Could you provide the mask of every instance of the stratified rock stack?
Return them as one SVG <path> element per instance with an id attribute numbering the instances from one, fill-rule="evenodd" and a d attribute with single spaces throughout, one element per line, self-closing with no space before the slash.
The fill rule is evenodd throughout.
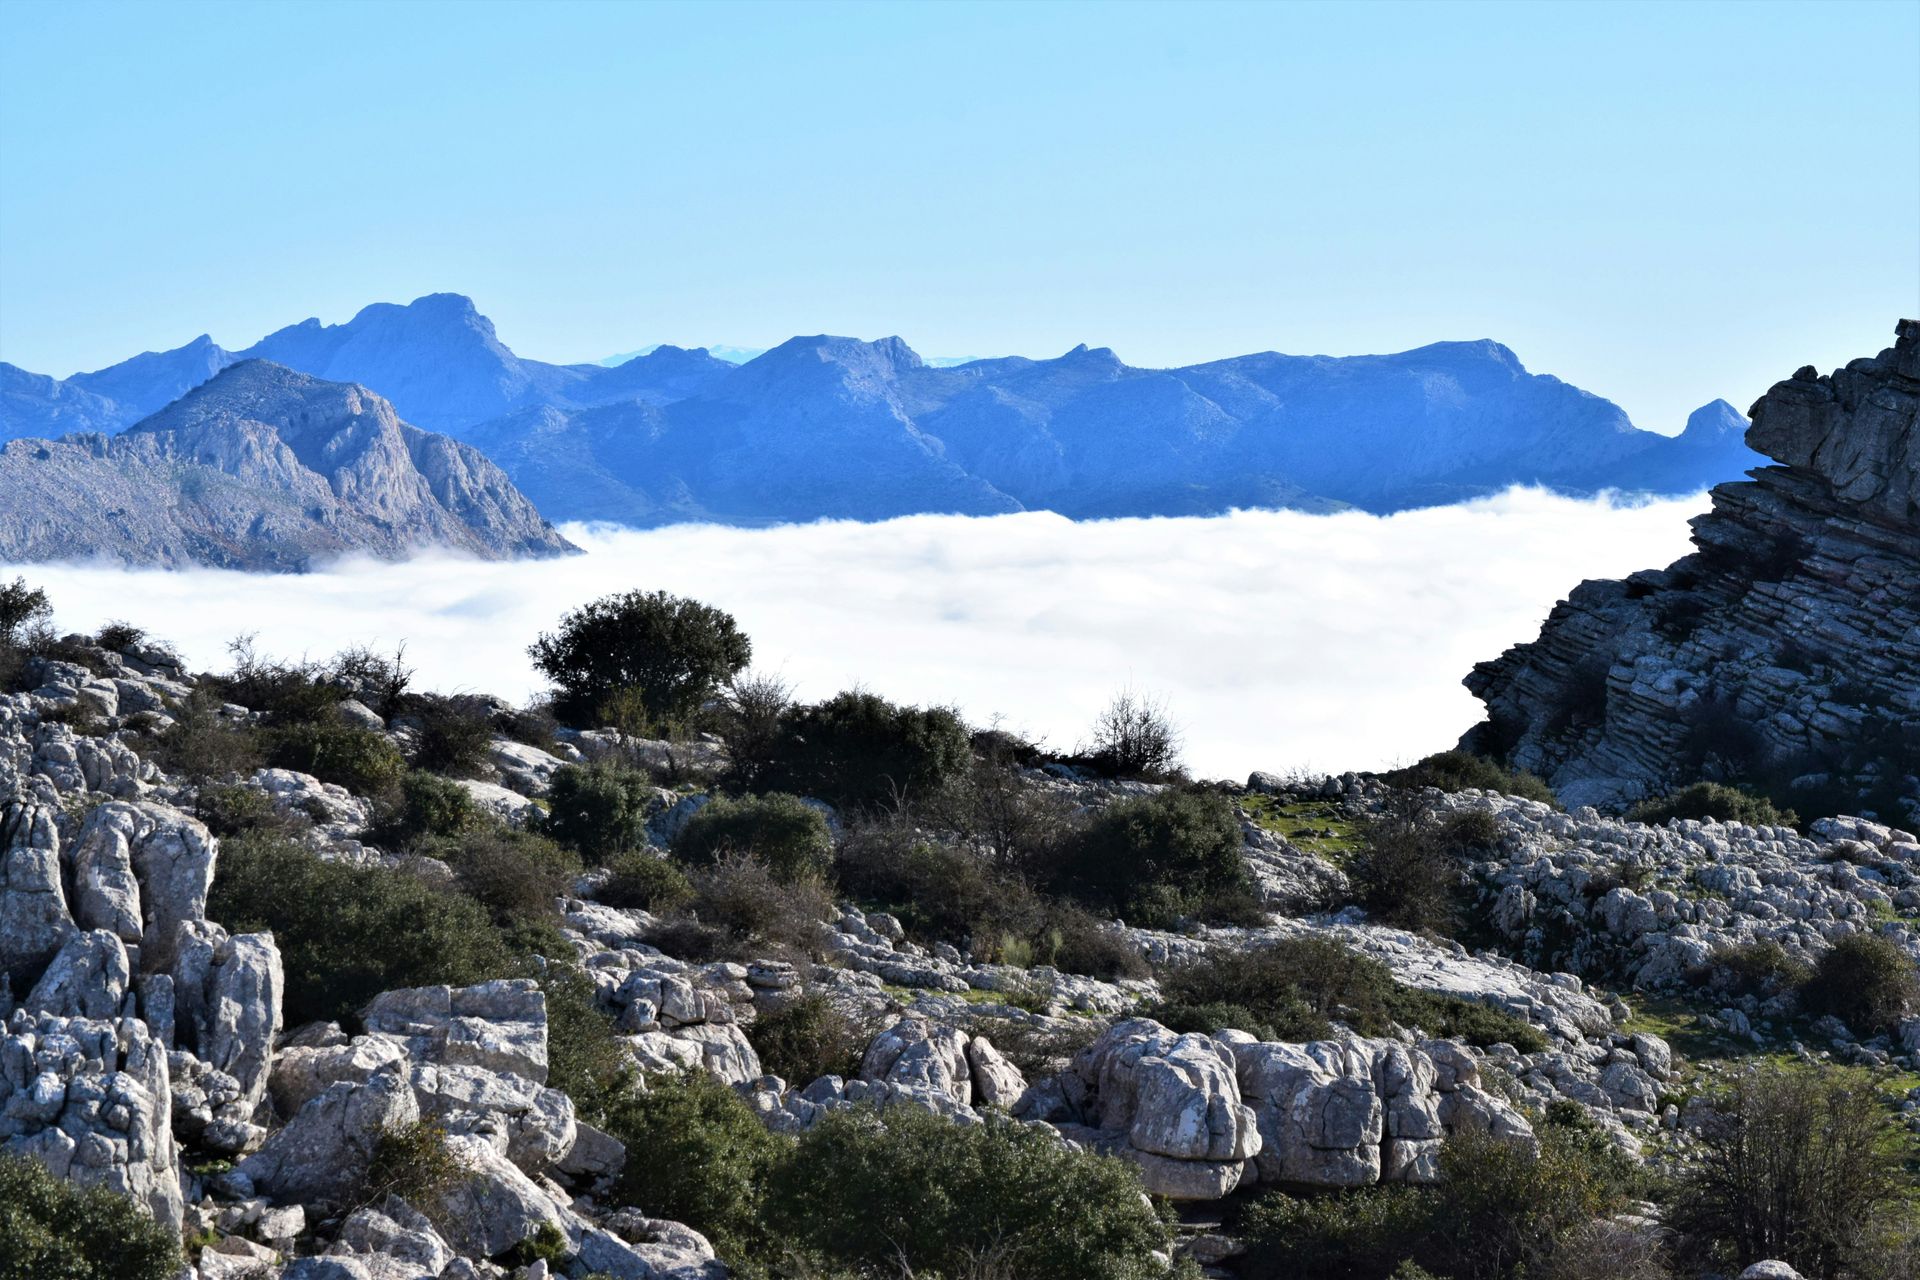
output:
<path id="1" fill-rule="evenodd" d="M 1664 570 L 1581 584 L 1550 616 L 1538 639 L 1476 667 L 1464 682 L 1488 707 L 1489 716 L 1461 745 L 1543 775 L 1569 805 L 1616 806 L 1702 778 L 1757 783 L 1812 810 L 1875 812 L 1885 821 L 1906 822 L 1920 799 L 1920 635 L 1920 321 L 1902 320 L 1894 347 L 1821 378 L 1810 366 L 1774 386 L 1751 410 L 1747 443 L 1781 463 L 1713 490 L 1713 510 L 1692 522 L 1697 551 Z"/>

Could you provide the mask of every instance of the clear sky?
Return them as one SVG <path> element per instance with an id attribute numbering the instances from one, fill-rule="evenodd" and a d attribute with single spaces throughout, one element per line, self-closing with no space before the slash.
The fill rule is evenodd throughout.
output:
<path id="1" fill-rule="evenodd" d="M 1343 354 L 1486 336 L 1507 342 L 1527 364 L 1618 400 L 1644 426 L 1674 431 L 1687 410 L 1718 395 L 1741 406 L 1802 363 L 1828 367 L 1889 344 L 1895 316 L 1920 314 L 1920 3 L 1716 4 L 891 4 L 345 3 L 101 4 L 0 0 L 0 359 L 59 376 L 209 333 L 232 348 L 308 315 L 339 322 L 366 303 L 443 290 L 469 293 L 521 354 L 579 361 L 660 341 L 767 346 L 795 333 L 900 334 L 924 354 L 1054 354 L 1084 340 L 1139 364 L 1175 364 L 1262 349 Z"/>

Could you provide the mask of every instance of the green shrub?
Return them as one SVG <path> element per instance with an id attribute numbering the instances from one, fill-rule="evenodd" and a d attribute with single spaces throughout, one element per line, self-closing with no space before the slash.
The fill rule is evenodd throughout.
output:
<path id="1" fill-rule="evenodd" d="M 544 1262 L 556 1271 L 572 1250 L 567 1236 L 556 1226 L 549 1222 L 542 1222 L 535 1231 L 506 1253 L 502 1260 L 509 1267 L 527 1267 L 536 1262 Z"/>
<path id="2" fill-rule="evenodd" d="M 1676 819 L 1708 820 L 1774 826 L 1795 826 L 1799 820 L 1792 810 L 1780 810 L 1767 798 L 1742 789 L 1711 782 L 1697 782 L 1661 798 L 1641 801 L 1630 808 L 1625 816 L 1630 821 L 1661 825 Z"/>
<path id="3" fill-rule="evenodd" d="M 684 870 L 672 861 L 643 852 L 635 851 L 618 855 L 608 864 L 612 874 L 594 895 L 598 900 L 610 906 L 642 909 L 655 914 L 668 914 L 684 906 L 694 897 L 694 889 Z"/>
<path id="4" fill-rule="evenodd" d="M 266 658 L 255 651 L 252 635 L 241 635 L 227 646 L 235 662 L 232 670 L 224 675 L 204 677 L 201 686 L 223 699 L 262 714 L 268 726 L 283 727 L 334 722 L 338 705 L 350 695 L 348 689 L 332 679 L 328 667 L 314 662 L 285 663 Z"/>
<path id="5" fill-rule="evenodd" d="M 832 837 L 824 815 L 816 808 L 791 795 L 776 793 L 739 799 L 715 798 L 690 818 L 672 844 L 674 857 L 694 866 L 710 865 L 730 854 L 747 854 L 763 862 L 779 879 L 822 878 L 830 870 L 834 853 Z"/>
<path id="6" fill-rule="evenodd" d="M 1743 1072 L 1711 1099 L 1713 1107 L 1697 1134 L 1698 1151 L 1682 1168 L 1667 1220 L 1683 1233 L 1684 1253 L 1698 1266 L 1733 1273 L 1761 1259 L 1781 1259 L 1808 1276 L 1846 1275 L 1875 1249 L 1911 1189 L 1873 1081 L 1862 1073 L 1832 1067 L 1818 1071 L 1768 1066 Z"/>
<path id="7" fill-rule="evenodd" d="M 1170 788 L 1150 796 L 1121 801 L 1103 809 L 1067 847 L 1056 865 L 1040 869 L 1050 888 L 1098 909 L 1117 911 L 1130 923 L 1162 927 L 1183 916 L 1238 917 L 1245 912 L 1251 900 L 1251 881 L 1242 857 L 1243 838 L 1234 805 L 1225 796 L 1213 791 Z"/>
<path id="8" fill-rule="evenodd" d="M 377 816 L 375 838 L 385 844 L 405 846 L 423 839 L 449 839 L 484 827 L 492 823 L 468 791 L 456 783 L 422 770 L 410 770 L 401 779 L 397 794 L 388 799 Z"/>
<path id="9" fill-rule="evenodd" d="M 1854 933 L 1837 940 L 1815 963 L 1812 974 L 1799 992 L 1803 1008 L 1814 1015 L 1831 1014 L 1862 1036 L 1890 1029 L 1902 1018 L 1920 1006 L 1920 976 L 1913 961 L 1894 940 L 1874 934 Z"/>
<path id="10" fill-rule="evenodd" d="M 274 933 L 285 971 L 285 1013 L 288 1026 L 314 1020 L 350 1021 L 373 996 L 390 989 L 441 983 L 463 985 L 513 973 L 516 962 L 482 906 L 463 894 L 429 884 L 405 871 L 324 861 L 303 846 L 281 838 L 250 833 L 223 843 L 207 914 L 235 932 L 269 930 Z"/>
<path id="11" fill-rule="evenodd" d="M 695 891 L 688 918 L 667 923 L 647 939 L 668 952 L 699 960 L 731 959 L 744 960 L 772 956 L 806 963 L 819 952 L 821 923 L 833 914 L 833 899 L 820 882 L 806 879 L 780 880 L 765 865 L 750 857 L 733 856 L 690 875 Z M 686 951 L 674 949 L 675 938 Z"/>
<path id="12" fill-rule="evenodd" d="M 398 750 L 382 732 L 336 722 L 297 722 L 266 730 L 264 741 L 268 765 L 305 773 L 363 796 L 378 797 L 390 792 L 406 773 L 406 763 Z"/>
<path id="13" fill-rule="evenodd" d="M 780 1077 L 795 1087 L 802 1087 L 826 1075 L 856 1078 L 873 1030 L 824 993 L 808 993 L 786 1007 L 757 1017 L 746 1031 L 766 1072 Z"/>
<path id="14" fill-rule="evenodd" d="M 836 876 L 844 891 L 863 902 L 878 904 L 897 915 L 910 933 L 924 942 L 945 942 L 956 947 L 989 949 L 1002 936 L 1033 939 L 1046 919 L 1046 903 L 1020 879 L 969 851 L 926 838 L 908 820 L 860 821 L 843 837 L 836 852 Z"/>
<path id="15" fill-rule="evenodd" d="M 141 741 L 136 748 L 168 772 L 197 783 L 249 774 L 263 763 L 259 733 L 247 725 L 233 721 L 220 713 L 220 701 L 204 688 L 196 687 L 185 700 L 172 709 L 173 723 L 153 738 Z"/>
<path id="16" fill-rule="evenodd" d="M 1638 1169 L 1597 1133 L 1584 1127 L 1548 1123 L 1539 1127 L 1540 1153 L 1472 1133 L 1455 1134 L 1441 1150 L 1439 1183 L 1426 1187 L 1379 1185 L 1305 1200 L 1269 1193 L 1244 1209 L 1239 1226 L 1250 1244 L 1240 1272 L 1249 1280 L 1290 1280 L 1300 1277 L 1388 1280 L 1408 1266 L 1455 1280 L 1498 1280 L 1533 1275 L 1549 1265 L 1561 1243 L 1599 1218 L 1618 1211 L 1640 1190 Z"/>
<path id="17" fill-rule="evenodd" d="M 1260 1196 L 1241 1212 L 1238 1231 L 1250 1247 L 1240 1269 L 1249 1280 L 1386 1280 L 1436 1232 L 1437 1197 L 1416 1188 L 1397 1183 L 1362 1187 L 1335 1194 L 1299 1198 L 1274 1191 Z"/>
<path id="18" fill-rule="evenodd" d="M 707 1236 L 721 1256 L 731 1259 L 764 1256 L 775 1246 L 762 1211 L 768 1177 L 786 1144 L 768 1131 L 736 1093 L 701 1070 L 678 1077 L 650 1077 L 646 1092 L 628 1091 L 608 1111 L 605 1128 L 637 1155 L 624 1165 L 613 1194 L 617 1203 L 639 1206 L 650 1215 L 685 1223 Z"/>
<path id="19" fill-rule="evenodd" d="M 1541 1032 L 1521 1020 L 1484 1004 L 1414 990 L 1397 982 L 1385 966 L 1328 938 L 1300 937 L 1245 950 L 1215 947 L 1199 960 L 1173 968 L 1161 977 L 1163 1003 L 1148 1012 L 1174 1030 L 1210 1032 L 1226 1027 L 1247 1031 L 1262 1039 L 1301 1042 L 1329 1037 L 1334 1019 L 1365 1035 L 1381 1035 L 1396 1023 L 1442 1038 L 1460 1038 L 1477 1045 L 1507 1042 L 1524 1052 L 1541 1052 L 1547 1043 Z"/>
<path id="20" fill-rule="evenodd" d="M 874 1275 L 967 1275 L 984 1262 L 999 1268 L 991 1273 L 1068 1280 L 1125 1280 L 1166 1275 L 1155 1254 L 1169 1245 L 1169 1231 L 1142 1195 L 1136 1170 L 1116 1158 L 1070 1150 L 1051 1136 L 1007 1121 L 961 1126 L 916 1107 L 900 1106 L 875 1114 L 864 1110 L 831 1114 L 804 1135 L 790 1157 L 775 1169 L 768 1198 L 768 1220 L 777 1235 L 827 1263 Z"/>
<path id="21" fill-rule="evenodd" d="M 1704 973 L 1697 975 L 1696 980 L 1734 996 L 1752 995 L 1764 998 L 1800 988 L 1812 975 L 1811 967 L 1791 955 L 1775 940 L 1758 940 L 1751 943 L 1719 948 L 1710 956 Z"/>
<path id="22" fill-rule="evenodd" d="M 1392 978 L 1383 966 L 1338 943 L 1311 937 L 1284 939 L 1267 946 L 1247 949 L 1212 948 L 1199 960 L 1176 966 L 1161 977 L 1164 1004 L 1152 1014 L 1177 1030 L 1214 1031 L 1234 1023 L 1210 1020 L 1244 1013 L 1252 1025 L 1235 1027 L 1267 1040 L 1311 1041 L 1331 1035 L 1330 1019 L 1338 1017 L 1368 1035 L 1384 1028 L 1386 1005 Z"/>
<path id="23" fill-rule="evenodd" d="M 122 620 L 111 620 L 97 631 L 95 641 L 100 647 L 116 652 L 123 652 L 140 643 L 147 636 L 144 629 Z"/>
<path id="24" fill-rule="evenodd" d="M 540 968 L 537 979 L 546 1001 L 549 1068 L 546 1084 L 570 1097 L 580 1118 L 592 1124 L 604 1126 L 608 1112 L 628 1091 L 635 1077 L 633 1057 L 616 1032 L 612 1018 L 598 1006 L 596 987 L 591 977 L 576 965 L 551 961 Z"/>
<path id="25" fill-rule="evenodd" d="M 850 690 L 822 703 L 789 710 L 768 750 L 770 759 L 763 778 L 771 789 L 819 798 L 844 808 L 875 808 L 940 791 L 966 770 L 972 758 L 967 731 L 951 709 L 901 707 L 870 693 Z"/>
<path id="26" fill-rule="evenodd" d="M 1111 980 L 1151 977 L 1151 969 L 1138 947 L 1123 935 L 1072 902 L 1049 902 L 1034 948 L 1035 960 L 1066 972 Z"/>
<path id="27" fill-rule="evenodd" d="M 226 838 L 252 831 L 287 833 L 299 827 L 301 821 L 280 812 L 275 806 L 273 797 L 264 790 L 244 785 L 208 785 L 201 786 L 196 794 L 193 811 L 215 836 Z"/>
<path id="28" fill-rule="evenodd" d="M 626 693 L 657 730 L 684 724 L 722 684 L 749 665 L 752 646 L 729 613 L 666 593 L 633 591 L 601 598 L 564 615 L 556 632 L 541 634 L 529 650 L 536 667 L 556 685 L 555 711 L 566 721 L 580 725 L 597 724 L 603 711 Z"/>
<path id="29" fill-rule="evenodd" d="M 646 843 L 646 816 L 655 792 L 651 783 L 643 774 L 604 762 L 583 766 L 567 766 L 555 771 L 549 785 L 549 811 L 543 827 L 548 836 L 577 851 L 589 864 L 600 865 L 623 853 L 638 849 Z"/>
<path id="30" fill-rule="evenodd" d="M 1385 812 L 1365 824 L 1360 847 L 1348 861 L 1347 874 L 1355 898 L 1375 922 L 1413 931 L 1451 935 L 1457 927 L 1465 905 L 1467 886 L 1464 850 L 1449 842 L 1447 830 L 1429 820 L 1427 808 L 1413 792 L 1397 792 Z"/>
<path id="31" fill-rule="evenodd" d="M 418 1121 L 382 1131 L 355 1198 L 357 1205 L 378 1205 L 390 1195 L 398 1196 L 412 1205 L 430 1212 L 439 1200 L 469 1176 L 471 1171 L 449 1147 L 445 1128 L 429 1121 Z"/>
<path id="32" fill-rule="evenodd" d="M 1473 789 L 1496 792 L 1557 806 L 1557 801 L 1551 789 L 1543 780 L 1528 772 L 1508 769 L 1489 759 L 1462 751 L 1454 750 L 1431 755 L 1411 766 L 1381 775 L 1393 786 L 1407 788 L 1433 787 L 1449 793 Z"/>
<path id="33" fill-rule="evenodd" d="M 486 907 L 497 921 L 549 918 L 555 914 L 555 901 L 567 893 L 582 870 L 577 856 L 537 834 L 490 824 L 434 845 L 431 850 L 453 869 L 464 892 Z"/>
<path id="34" fill-rule="evenodd" d="M 183 1266 L 177 1234 L 158 1223 L 130 1198 L 101 1186 L 83 1189 L 52 1175 L 41 1163 L 26 1157 L 0 1154 L 0 1276 L 10 1280 L 171 1280 Z"/>
<path id="35" fill-rule="evenodd" d="M 410 699 L 407 715 L 414 723 L 415 733 L 411 750 L 411 763 L 417 768 L 454 777 L 476 777 L 487 760 L 493 736 L 490 714 L 485 703 L 477 698 L 419 694 Z"/>

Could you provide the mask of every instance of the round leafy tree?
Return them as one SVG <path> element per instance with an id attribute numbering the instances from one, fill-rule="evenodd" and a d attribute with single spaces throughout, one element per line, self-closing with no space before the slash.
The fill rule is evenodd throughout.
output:
<path id="1" fill-rule="evenodd" d="M 542 633 L 529 650 L 535 666 L 556 685 L 555 713 L 573 723 L 595 722 L 616 708 L 627 714 L 636 699 L 649 725 L 656 729 L 684 723 L 723 683 L 750 664 L 751 645 L 730 614 L 707 605 L 661 592 L 634 591 L 598 599 L 564 615 L 556 632 Z"/>

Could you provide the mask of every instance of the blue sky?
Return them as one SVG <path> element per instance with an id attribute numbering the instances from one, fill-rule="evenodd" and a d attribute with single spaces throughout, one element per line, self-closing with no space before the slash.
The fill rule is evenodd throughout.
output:
<path id="1" fill-rule="evenodd" d="M 470 293 L 523 355 L 581 361 L 663 340 L 767 346 L 794 333 L 900 334 L 925 354 L 1054 354 L 1084 340 L 1140 364 L 1182 363 L 1260 349 L 1343 354 L 1486 336 L 1507 342 L 1527 363 L 1620 401 L 1643 425 L 1673 431 L 1689 408 L 1721 395 L 1741 406 L 1800 364 L 1834 365 L 1889 344 L 1895 315 L 1920 313 L 1920 3 L 1492 5 L 925 4 L 305 3 L 117 5 L 0 0 L 0 359 L 60 376 L 209 333 L 233 348 L 306 315 L 338 322 L 366 303 L 446 290 Z"/>

